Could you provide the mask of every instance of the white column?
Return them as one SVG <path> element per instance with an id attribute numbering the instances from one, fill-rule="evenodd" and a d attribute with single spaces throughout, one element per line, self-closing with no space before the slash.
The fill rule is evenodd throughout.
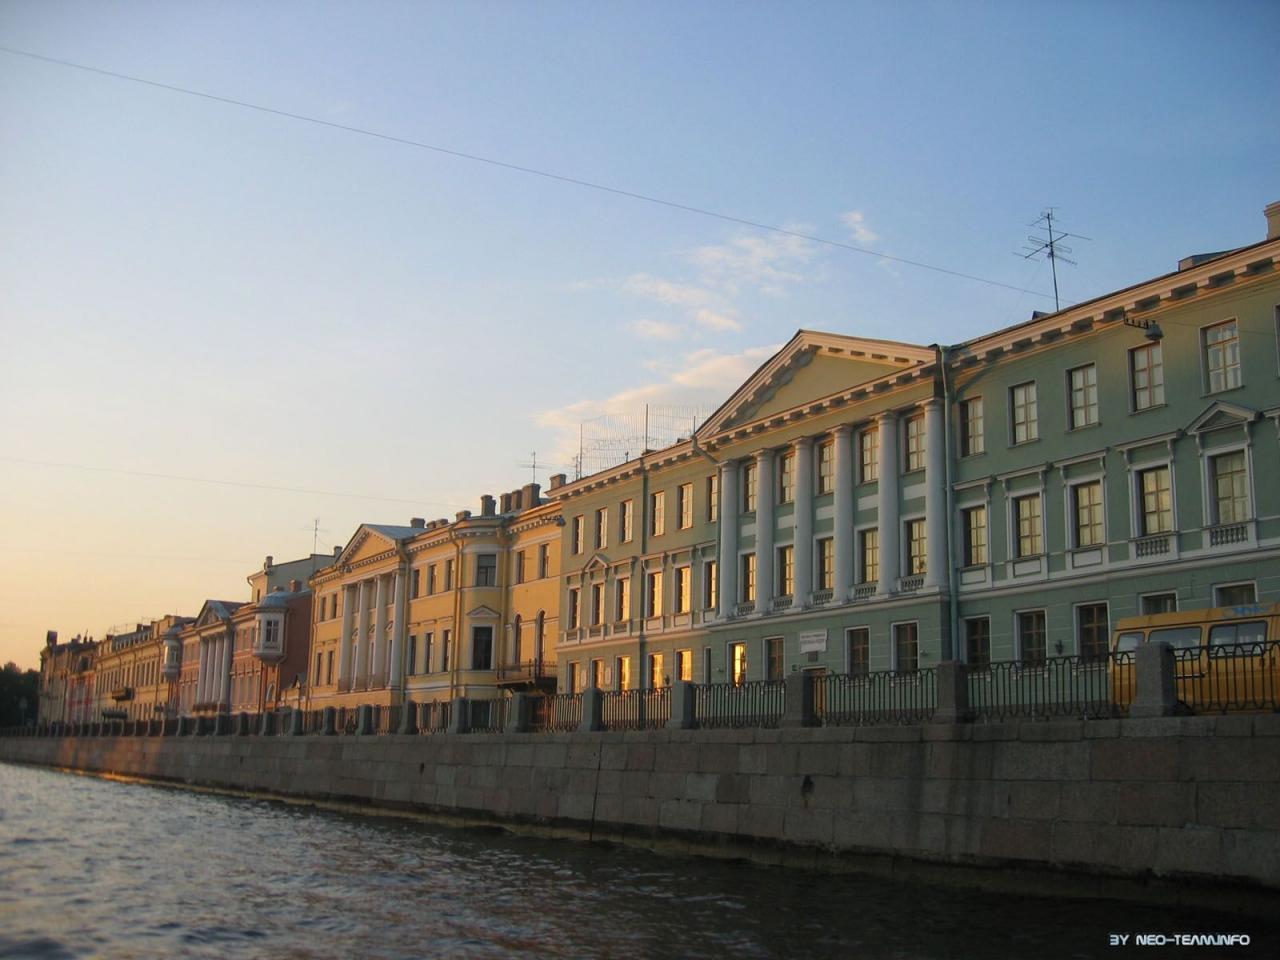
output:
<path id="1" fill-rule="evenodd" d="M 394 614 L 393 633 L 390 646 L 389 683 L 393 688 L 398 687 L 402 679 L 403 651 L 407 614 L 405 574 L 401 568 L 395 571 L 394 588 Z"/>
<path id="2" fill-rule="evenodd" d="M 354 590 L 349 586 L 344 585 L 341 589 L 342 597 L 342 626 L 339 657 L 338 690 L 343 692 L 351 688 L 353 661 L 352 652 L 354 613 Z"/>
<path id="3" fill-rule="evenodd" d="M 740 501 L 738 489 L 739 462 L 735 460 L 725 460 L 719 466 L 719 552 L 717 566 L 718 590 L 718 610 L 721 620 L 732 616 L 738 597 L 738 545 L 739 541 L 738 512 Z"/>
<path id="4" fill-rule="evenodd" d="M 950 576 L 949 562 L 946 554 L 947 514 L 944 458 L 946 454 L 943 423 L 944 411 L 940 401 L 936 397 L 925 404 L 926 482 L 926 567 L 925 586 L 948 587 Z"/>
<path id="5" fill-rule="evenodd" d="M 367 689 L 369 659 L 370 637 L 368 612 L 371 582 L 365 579 L 358 584 L 359 595 L 355 629 L 355 670 L 354 687 L 358 689 Z"/>
<path id="6" fill-rule="evenodd" d="M 230 706 L 230 676 L 233 657 L 233 646 L 231 634 L 224 634 L 219 641 L 221 656 L 219 670 L 219 705 L 229 710 Z"/>
<path id="7" fill-rule="evenodd" d="M 375 605 L 374 628 L 371 647 L 370 686 L 385 686 L 387 675 L 386 671 L 387 623 L 387 607 L 388 599 L 387 582 L 388 578 L 384 575 L 378 575 L 375 580 Z"/>
<path id="8" fill-rule="evenodd" d="M 197 703 L 203 702 L 202 696 L 204 683 L 206 677 L 205 658 L 205 647 L 202 640 L 198 640 L 198 664 L 195 687 L 194 701 Z"/>
<path id="9" fill-rule="evenodd" d="M 813 538 L 813 443 L 810 437 L 796 439 L 794 446 L 794 525 L 793 554 L 794 606 L 800 607 L 809 605 L 812 588 L 812 574 L 814 553 Z"/>
<path id="10" fill-rule="evenodd" d="M 209 703 L 213 698 L 213 680 L 214 672 L 213 665 L 214 655 L 213 641 L 201 638 L 201 664 L 199 682 L 199 691 L 197 702 L 202 703 Z"/>
<path id="11" fill-rule="evenodd" d="M 763 450 L 756 454 L 756 595 L 755 608 L 758 613 L 769 609 L 774 595 L 774 543 L 775 457 L 772 450 Z"/>
<path id="12" fill-rule="evenodd" d="M 844 602 L 849 597 L 854 575 L 854 530 L 856 519 L 856 500 L 853 464 L 852 428 L 848 425 L 841 425 L 834 430 L 834 480 L 833 513 L 834 536 L 833 595 L 836 602 Z"/>
<path id="13" fill-rule="evenodd" d="M 899 573 L 899 548 L 898 417 L 893 411 L 885 411 L 878 416 L 879 463 L 878 498 L 878 530 L 880 575 L 878 591 L 882 595 L 891 593 L 895 590 Z"/>

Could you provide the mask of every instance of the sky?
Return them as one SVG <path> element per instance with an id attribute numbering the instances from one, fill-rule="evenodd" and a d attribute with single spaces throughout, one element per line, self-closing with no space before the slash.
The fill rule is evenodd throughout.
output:
<path id="1" fill-rule="evenodd" d="M 67 638 L 169 613 L 195 614 L 205 598 L 247 599 L 246 577 L 271 553 L 279 561 L 346 544 L 359 523 L 443 517 L 530 480 L 573 469 L 580 423 L 671 406 L 712 408 L 800 327 L 921 343 L 955 343 L 1053 308 L 1048 265 L 1021 257 L 1031 222 L 1053 205 L 1074 251 L 1058 277 L 1064 306 L 1171 270 L 1180 256 L 1263 240 L 1263 206 L 1280 198 L 1279 6 L 1273 2 L 745 3 L 346 3 L 0 0 L 0 46 L 611 187 L 856 247 L 860 252 L 478 161 L 0 51 L 0 660 L 35 666 L 47 628 Z M 996 282 L 981 282 L 902 263 L 905 258 Z"/>

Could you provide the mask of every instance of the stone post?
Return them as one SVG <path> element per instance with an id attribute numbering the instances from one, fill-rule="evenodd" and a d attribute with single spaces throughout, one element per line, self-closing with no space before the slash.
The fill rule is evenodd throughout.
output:
<path id="1" fill-rule="evenodd" d="M 810 727 L 818 725 L 814 704 L 814 675 L 804 671 L 798 671 L 787 675 L 785 679 L 785 706 L 780 725 L 784 727 Z"/>
<path id="2" fill-rule="evenodd" d="M 304 716 L 301 710 L 289 708 L 289 719 L 288 734 L 291 736 L 301 736 L 304 732 L 304 726 L 303 722 Z"/>
<path id="3" fill-rule="evenodd" d="M 696 727 L 696 688 L 694 684 L 687 681 L 679 680 L 674 683 L 671 690 L 671 715 L 667 725 L 667 729 L 692 729 Z"/>
<path id="4" fill-rule="evenodd" d="M 503 733 L 530 733 L 532 722 L 532 697 L 526 693 L 516 692 L 513 697 L 507 715 Z"/>
<path id="5" fill-rule="evenodd" d="M 603 704 L 603 697 L 602 692 L 598 687 L 592 686 L 583 690 L 582 697 L 582 714 L 578 732 L 595 732 L 603 730 L 602 708 Z"/>
<path id="6" fill-rule="evenodd" d="M 370 735 L 374 734 L 371 705 L 363 704 L 357 707 L 357 714 L 356 735 L 361 736 Z"/>
<path id="7" fill-rule="evenodd" d="M 418 733 L 417 722 L 418 706 L 412 699 L 406 697 L 401 706 L 401 717 L 396 733 L 400 735 L 414 735 Z"/>
<path id="8" fill-rule="evenodd" d="M 470 699 L 465 697 L 458 697 L 452 701 L 449 718 L 448 732 L 452 734 L 464 734 L 470 732 Z"/>
<path id="9" fill-rule="evenodd" d="M 270 711 L 265 711 L 261 716 L 261 721 L 258 733 L 262 736 L 269 736 L 273 734 L 275 730 L 275 715 Z"/>
<path id="10" fill-rule="evenodd" d="M 229 713 L 220 712 L 215 716 L 213 734 L 220 736 L 231 734 L 231 726 Z"/>
<path id="11" fill-rule="evenodd" d="M 1135 694 L 1129 713 L 1130 718 L 1169 716 L 1175 714 L 1177 705 L 1176 686 L 1176 662 L 1172 647 L 1166 642 L 1151 642 L 1138 646 L 1134 656 Z"/>
<path id="12" fill-rule="evenodd" d="M 968 696 L 967 671 L 964 664 L 951 660 L 940 662 L 936 671 L 937 697 L 933 723 L 956 723 L 965 722 L 970 719 Z"/>
<path id="13" fill-rule="evenodd" d="M 323 723 L 321 733 L 326 736 L 332 736 L 336 735 L 336 710 L 333 706 L 328 706 L 323 709 Z"/>

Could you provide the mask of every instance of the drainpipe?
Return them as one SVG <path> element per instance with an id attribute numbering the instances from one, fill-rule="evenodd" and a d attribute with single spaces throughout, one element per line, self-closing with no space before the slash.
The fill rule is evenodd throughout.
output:
<path id="1" fill-rule="evenodd" d="M 949 568 L 948 583 L 950 659 L 960 660 L 958 589 L 956 578 L 957 567 L 954 556 L 954 541 L 955 497 L 953 483 L 953 454 L 951 434 L 952 412 L 952 394 L 947 372 L 947 346 L 936 345 L 937 364 L 940 373 L 943 396 L 944 424 L 944 481 L 946 485 L 945 499 L 947 515 L 946 530 L 946 557 Z"/>
<path id="2" fill-rule="evenodd" d="M 454 620 L 452 634 L 450 701 L 457 700 L 461 665 L 460 659 L 462 616 L 462 599 L 463 565 L 462 540 L 454 534 L 455 550 L 455 565 L 453 573 L 454 613 Z"/>
<path id="3" fill-rule="evenodd" d="M 651 519 L 649 512 L 648 472 L 645 457 L 647 452 L 642 450 L 640 458 L 641 480 L 641 504 L 640 517 L 642 525 L 640 543 L 641 552 L 638 573 L 638 589 L 634 595 L 639 597 L 640 602 L 639 631 L 637 639 L 637 668 L 639 675 L 641 690 L 648 689 L 646 654 L 646 620 L 645 613 L 647 581 L 647 571 L 645 563 L 648 548 L 649 530 Z M 666 583 L 664 581 L 664 603 Z"/>

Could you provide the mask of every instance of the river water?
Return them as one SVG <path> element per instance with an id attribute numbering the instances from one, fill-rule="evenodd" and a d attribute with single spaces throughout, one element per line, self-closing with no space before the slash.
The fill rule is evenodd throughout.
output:
<path id="1" fill-rule="evenodd" d="M 1251 947 L 1226 951 L 1230 956 L 1268 956 L 1276 941 L 1254 922 L 1220 914 L 1099 902 L 1038 899 L 699 859 L 674 859 L 631 849 L 451 828 L 409 819 L 350 815 L 307 807 L 0 764 L 0 957 L 221 958 L 595 957 L 1079 958 L 1134 953 L 1106 946 L 1108 932 L 1252 932 Z M 1178 956 L 1219 956 L 1213 949 L 1182 948 Z M 1165 950 L 1137 949 L 1139 956 L 1167 956 Z"/>

